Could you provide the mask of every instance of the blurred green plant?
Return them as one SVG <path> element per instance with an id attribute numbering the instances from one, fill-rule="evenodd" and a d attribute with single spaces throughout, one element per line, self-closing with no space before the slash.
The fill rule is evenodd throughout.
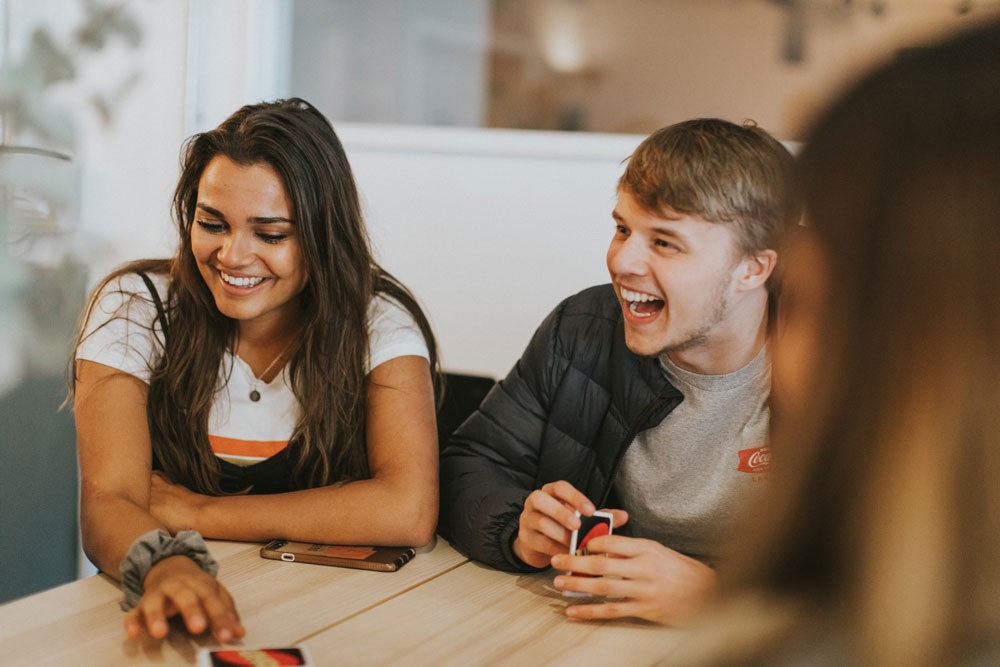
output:
<path id="1" fill-rule="evenodd" d="M 83 305 L 86 283 L 86 244 L 77 229 L 81 169 L 72 156 L 82 94 L 104 125 L 112 123 L 113 111 L 137 83 L 141 74 L 136 68 L 109 89 L 81 90 L 79 86 L 68 95 L 64 94 L 83 78 L 87 66 L 97 66 L 96 56 L 116 41 L 133 50 L 140 45 L 143 32 L 124 4 L 82 0 L 82 19 L 62 38 L 46 26 L 34 27 L 22 53 L 13 57 L 5 52 L 0 69 L 0 250 L 0 364 L 0 396 L 17 385 L 25 374 L 57 375 L 64 370 L 77 317 Z M 92 87 L 93 76 L 85 79 Z"/>
<path id="2" fill-rule="evenodd" d="M 88 60 L 102 51 L 117 38 L 131 49 L 138 48 L 142 39 L 142 29 L 123 4 L 102 3 L 97 0 L 83 0 L 83 19 L 67 37 L 60 38 L 48 28 L 40 25 L 34 29 L 23 53 L 16 58 L 7 53 L 0 68 L 0 117 L 4 125 L 4 143 L 12 143 L 12 137 L 35 137 L 67 148 L 72 148 L 74 136 L 73 113 L 57 100 L 54 91 L 75 81 Z M 98 90 L 87 93 L 88 101 L 104 123 L 111 123 L 113 109 L 138 81 L 140 74 L 137 68 L 109 90 Z"/>

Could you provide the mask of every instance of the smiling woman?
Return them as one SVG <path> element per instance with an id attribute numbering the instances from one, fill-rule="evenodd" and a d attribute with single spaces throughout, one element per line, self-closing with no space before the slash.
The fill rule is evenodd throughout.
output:
<path id="1" fill-rule="evenodd" d="M 87 555 L 106 573 L 121 577 L 130 611 L 125 621 L 128 634 L 166 635 L 168 616 L 180 614 L 191 633 L 211 629 L 220 642 L 244 635 L 231 596 L 213 580 L 215 566 L 200 537 L 258 541 L 278 537 L 304 541 L 349 544 L 421 545 L 432 539 L 437 519 L 437 444 L 434 409 L 436 345 L 428 323 L 412 295 L 373 260 L 351 171 L 340 143 L 328 121 L 306 101 L 293 99 L 243 107 L 216 129 L 196 135 L 188 142 L 173 203 L 180 245 L 173 259 L 135 261 L 114 272 L 95 289 L 76 348 L 75 405 L 82 484 L 81 521 Z"/>
<path id="2" fill-rule="evenodd" d="M 291 341 L 300 316 L 300 294 L 307 281 L 288 196 L 280 177 L 268 164 L 240 165 L 220 154 L 206 166 L 198 186 L 197 216 L 191 230 L 192 251 L 202 277 L 212 294 L 220 313 L 239 321 L 244 344 L 250 330 L 264 328 L 255 338 L 269 340 L 283 349 L 282 341 Z"/>

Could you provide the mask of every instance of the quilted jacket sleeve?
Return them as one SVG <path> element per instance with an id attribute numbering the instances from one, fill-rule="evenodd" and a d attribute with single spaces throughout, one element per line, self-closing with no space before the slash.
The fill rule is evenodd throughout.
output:
<path id="1" fill-rule="evenodd" d="M 526 497 L 536 486 L 540 450 L 545 433 L 552 391 L 558 386 L 563 367 L 558 361 L 555 348 L 564 301 L 541 324 L 520 359 L 506 377 L 497 384 L 474 413 L 453 435 L 441 458 L 441 532 L 461 551 L 471 558 L 500 569 L 511 571 L 534 571 L 513 554 L 511 545 L 518 528 L 518 520 Z"/>

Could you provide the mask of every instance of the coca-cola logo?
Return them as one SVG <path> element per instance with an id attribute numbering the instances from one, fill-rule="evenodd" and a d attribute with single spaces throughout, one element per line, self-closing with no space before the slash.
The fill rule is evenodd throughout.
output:
<path id="1" fill-rule="evenodd" d="M 764 449 L 755 451 L 749 458 L 748 461 L 749 466 L 754 469 L 769 466 L 771 455 L 768 449 L 764 447 Z"/>
<path id="2" fill-rule="evenodd" d="M 738 451 L 739 459 L 738 471 L 752 473 L 762 473 L 768 471 L 771 463 L 771 452 L 769 446 L 763 446 L 756 448 L 742 450 Z"/>

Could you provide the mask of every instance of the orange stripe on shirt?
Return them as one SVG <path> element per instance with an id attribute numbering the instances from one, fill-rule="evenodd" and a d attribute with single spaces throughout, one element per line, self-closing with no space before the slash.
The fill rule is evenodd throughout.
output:
<path id="1" fill-rule="evenodd" d="M 230 456 L 249 457 L 265 459 L 283 450 L 288 445 L 287 441 L 266 441 L 246 440 L 210 435 L 209 440 L 214 453 L 221 456 Z"/>

